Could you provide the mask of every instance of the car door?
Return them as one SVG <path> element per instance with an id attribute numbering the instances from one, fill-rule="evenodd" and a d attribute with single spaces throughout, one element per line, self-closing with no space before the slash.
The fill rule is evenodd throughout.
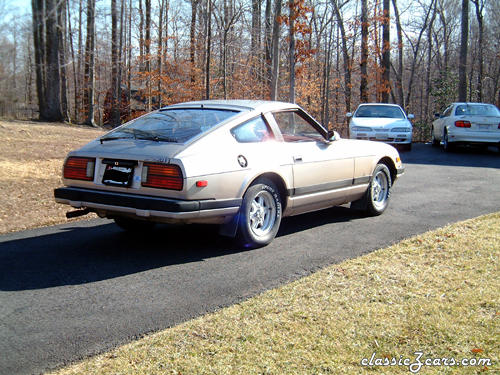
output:
<path id="1" fill-rule="evenodd" d="M 303 112 L 298 110 L 283 111 L 273 112 L 273 117 L 281 135 L 283 151 L 287 156 L 292 164 L 293 176 L 293 187 L 289 193 L 296 213 L 326 207 L 348 196 L 348 189 L 352 187 L 354 172 L 354 155 L 344 142 L 328 142 L 321 133 L 317 123 Z"/>
<path id="2" fill-rule="evenodd" d="M 433 122 L 433 129 L 435 138 L 441 141 L 444 133 L 444 129 L 446 126 L 453 108 L 453 104 L 447 108 L 445 110 L 441 116 Z"/>

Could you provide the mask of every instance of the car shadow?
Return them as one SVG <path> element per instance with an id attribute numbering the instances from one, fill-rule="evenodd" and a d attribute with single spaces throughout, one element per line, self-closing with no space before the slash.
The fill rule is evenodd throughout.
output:
<path id="1" fill-rule="evenodd" d="M 240 246 L 232 239 L 218 235 L 218 226 L 210 225 L 158 225 L 152 230 L 135 234 L 122 231 L 113 223 L 91 226 L 76 223 L 70 226 L 60 226 L 56 232 L 50 234 L 28 237 L 0 242 L 0 291 L 15 291 L 41 289 L 62 286 L 84 284 L 113 278 L 168 266 L 202 261 L 206 259 L 247 251 L 252 251 Z M 307 230 L 315 227 L 332 223 L 352 220 L 360 217 L 359 212 L 343 207 L 335 207 L 330 209 L 283 219 L 278 237 Z"/>
<path id="2" fill-rule="evenodd" d="M 486 148 L 474 147 L 459 147 L 452 152 L 446 152 L 440 147 L 434 147 L 429 144 L 418 143 L 413 145 L 412 152 L 401 152 L 400 154 L 403 164 L 423 164 L 432 165 L 453 166 L 474 167 L 491 168 L 500 169 L 500 154 L 494 146 Z"/>

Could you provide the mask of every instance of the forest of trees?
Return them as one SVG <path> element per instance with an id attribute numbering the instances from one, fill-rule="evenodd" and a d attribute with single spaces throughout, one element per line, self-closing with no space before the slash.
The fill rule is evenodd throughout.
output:
<path id="1" fill-rule="evenodd" d="M 391 102 L 400 104 L 407 112 L 415 114 L 416 139 L 425 139 L 433 114 L 456 100 L 479 101 L 499 104 L 500 97 L 500 2 L 496 0 L 103 0 L 31 0 L 31 9 L 14 8 L 7 0 L 0 0 L 0 116 L 69 122 L 88 125 L 106 124 L 113 126 L 156 108 L 182 101 L 204 99 L 271 99 L 298 102 L 322 122 L 345 134 L 347 112 L 354 110 L 360 102 Z"/>

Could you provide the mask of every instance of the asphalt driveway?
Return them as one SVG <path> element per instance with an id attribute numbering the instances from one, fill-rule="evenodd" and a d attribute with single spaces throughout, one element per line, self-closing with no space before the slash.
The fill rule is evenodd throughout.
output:
<path id="1" fill-rule="evenodd" d="M 130 341 L 146 333 L 166 328 L 191 318 L 237 302 L 345 259 L 352 258 L 445 224 L 500 210 L 500 155 L 495 151 L 465 151 L 447 154 L 428 145 L 415 145 L 413 152 L 401 154 L 407 173 L 395 184 L 389 209 L 381 217 L 367 218 L 345 207 L 338 207 L 310 214 L 284 219 L 278 236 L 272 244 L 264 248 L 253 250 L 240 250 L 229 240 L 218 236 L 216 228 L 208 226 L 159 227 L 151 233 L 133 236 L 124 233 L 108 220 L 95 220 L 38 229 L 0 236 L 0 373 L 5 375 L 38 373 Z"/>

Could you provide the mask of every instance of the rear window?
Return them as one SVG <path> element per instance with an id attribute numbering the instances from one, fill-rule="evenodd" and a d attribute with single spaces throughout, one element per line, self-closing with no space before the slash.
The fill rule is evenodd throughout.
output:
<path id="1" fill-rule="evenodd" d="M 403 111 L 399 107 L 382 105 L 366 105 L 364 106 L 360 106 L 355 113 L 353 117 L 377 118 L 393 118 L 404 119 L 405 117 Z"/>
<path id="2" fill-rule="evenodd" d="M 150 139 L 158 141 L 177 143 L 183 143 L 209 130 L 224 121 L 238 114 L 238 111 L 215 109 L 186 108 L 180 109 L 167 109 L 152 113 L 139 118 L 123 126 L 108 134 L 106 138 L 119 137 L 127 138 Z"/>
<path id="3" fill-rule="evenodd" d="M 456 116 L 467 115 L 476 116 L 474 115 L 483 116 L 500 116 L 500 111 L 494 105 L 482 104 L 466 104 L 464 105 L 459 105 L 456 107 L 455 114 Z"/>

